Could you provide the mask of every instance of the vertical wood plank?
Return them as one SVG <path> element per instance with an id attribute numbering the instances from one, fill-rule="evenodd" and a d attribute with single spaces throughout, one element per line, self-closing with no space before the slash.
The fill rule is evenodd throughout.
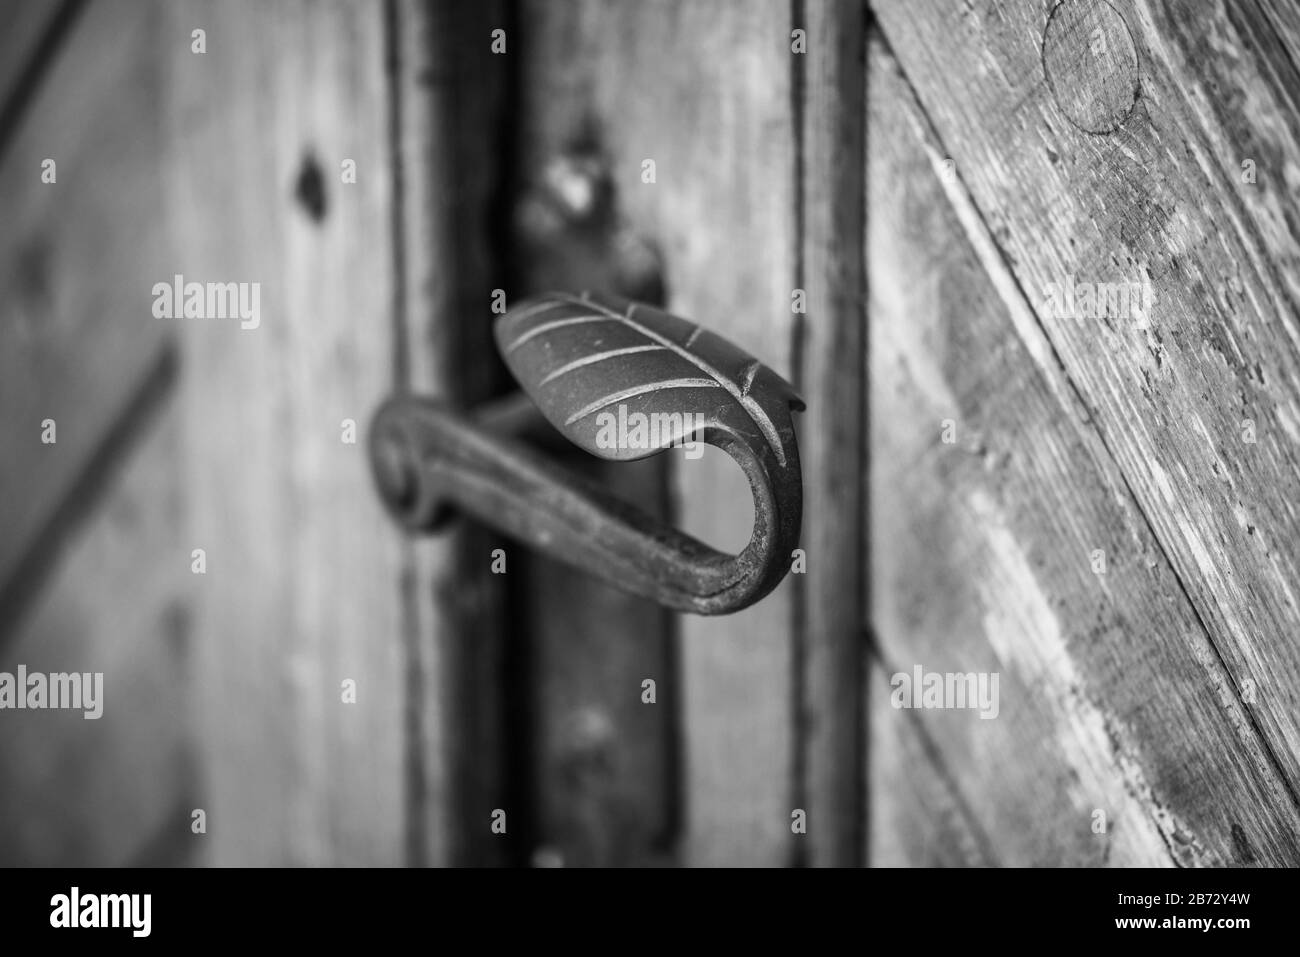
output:
<path id="1" fill-rule="evenodd" d="M 191 503 L 187 548 L 173 560 L 188 565 L 190 548 L 206 549 L 206 574 L 194 576 L 196 654 L 204 773 L 200 804 L 208 811 L 207 862 L 215 864 L 391 864 L 404 860 L 403 664 L 399 591 L 402 550 L 371 486 L 363 437 L 367 416 L 390 388 L 393 352 L 393 235 L 383 8 L 377 5 L 288 3 L 267 6 L 183 3 L 170 6 L 164 45 L 170 68 L 170 199 L 176 230 L 165 280 L 176 272 L 192 282 L 260 282 L 261 325 L 250 330 L 229 319 L 165 320 L 183 340 L 185 457 Z M 206 53 L 191 52 L 191 32 L 206 30 Z M 359 442 L 342 442 L 344 419 L 357 422 Z M 343 161 L 356 161 L 356 183 L 342 182 Z M 343 701 L 346 681 L 355 682 L 355 704 Z"/>
<path id="2" fill-rule="evenodd" d="M 667 307 L 731 338 L 784 375 L 792 375 L 794 327 L 791 305 L 796 249 L 789 5 L 769 2 L 675 3 L 631 6 L 588 2 L 559 6 L 526 1 L 522 8 L 521 118 L 527 132 L 521 145 L 555 142 L 554 129 L 574 140 L 594 139 L 608 153 L 615 189 L 632 227 L 658 245 L 665 264 Z M 719 619 L 683 617 L 680 623 L 685 812 L 682 848 L 687 864 L 784 865 L 793 859 L 795 699 L 792 589 L 785 585 L 752 609 Z M 739 548 L 749 533 L 741 476 L 723 456 L 679 463 L 675 487 L 681 525 L 711 543 Z M 524 151 L 526 167 L 539 172 L 548 157 Z M 647 159 L 654 162 L 654 182 L 642 181 Z"/>
<path id="3" fill-rule="evenodd" d="M 866 434 L 863 428 L 866 327 L 864 228 L 866 45 L 865 5 L 851 0 L 807 3 L 804 21 L 793 24 L 807 29 L 807 52 L 794 61 L 802 83 L 798 116 L 801 123 L 802 248 L 797 286 L 805 288 L 807 313 L 800 331 L 799 387 L 808 410 L 798 423 L 805 495 L 802 546 L 806 551 L 807 574 L 793 580 L 799 595 L 802 688 L 799 718 L 802 786 L 808 816 L 807 863 L 846 867 L 861 862 L 864 819 L 862 612 L 864 608 L 864 528 L 854 517 L 862 515 Z"/>
<path id="4" fill-rule="evenodd" d="M 491 290 L 501 285 L 493 204 L 503 171 L 499 143 L 507 75 L 506 58 L 490 54 L 491 31 L 504 22 L 504 3 L 403 0 L 388 5 L 397 192 L 395 209 L 397 270 L 395 363 L 400 386 L 469 406 L 488 397 L 497 386 L 499 373 L 491 340 Z M 407 784 L 412 816 L 410 835 L 413 864 L 501 865 L 515 856 L 521 810 L 510 802 L 513 784 L 507 772 L 507 697 L 511 664 L 505 635 L 506 582 L 491 572 L 493 537 L 467 522 L 434 537 L 405 542 L 402 592 L 407 665 L 408 714 Z M 498 809 L 508 812 L 506 836 L 491 833 L 492 815 Z"/>
<path id="5" fill-rule="evenodd" d="M 670 307 L 733 339 L 783 375 L 792 373 L 793 322 L 790 309 L 795 247 L 789 25 L 786 3 L 693 5 L 681 10 L 672 34 L 656 42 L 651 30 L 645 50 L 659 62 L 644 80 L 660 89 L 639 131 L 627 129 L 630 156 L 658 157 L 659 186 L 637 192 L 635 209 L 668 249 Z M 686 861 L 693 865 L 784 865 L 792 862 L 795 736 L 792 591 L 787 585 L 747 610 L 720 619 L 683 618 L 680 631 L 685 733 Z M 699 467 L 706 459 L 679 466 L 676 487 L 682 523 L 708 541 L 725 541 L 750 518 L 727 514 L 740 486 L 734 469 Z M 659 59 L 664 48 L 676 51 L 672 61 Z M 656 131 L 681 130 L 675 138 Z"/>

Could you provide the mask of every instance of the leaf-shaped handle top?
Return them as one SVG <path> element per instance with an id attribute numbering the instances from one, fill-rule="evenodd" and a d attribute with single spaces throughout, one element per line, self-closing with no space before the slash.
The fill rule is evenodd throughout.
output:
<path id="1" fill-rule="evenodd" d="M 512 373 L 548 420 L 576 445 L 598 457 L 614 460 L 638 459 L 687 440 L 695 428 L 742 432 L 765 441 L 779 465 L 786 465 L 793 436 L 789 413 L 805 406 L 787 381 L 733 344 L 697 324 L 649 306 L 614 297 L 555 293 L 529 299 L 502 317 L 495 327 L 498 348 Z M 646 424 L 643 441 L 617 427 L 629 422 Z"/>
<path id="2" fill-rule="evenodd" d="M 802 499 L 800 465 L 791 413 L 804 405 L 784 379 L 733 344 L 691 322 L 648 306 L 609 296 L 556 294 L 527 299 L 496 321 L 496 338 L 505 362 L 537 408 L 570 441 L 599 458 L 627 461 L 650 455 L 676 444 L 703 441 L 725 450 L 743 469 L 753 494 L 755 522 L 750 541 L 740 555 L 728 555 L 658 521 L 498 430 L 520 426 L 517 411 L 484 413 L 476 422 L 434 401 L 406 396 L 392 397 L 377 413 L 370 434 L 372 464 L 388 510 L 412 530 L 430 530 L 448 504 L 619 587 L 683 611 L 714 615 L 744 608 L 770 592 L 788 572 L 800 530 Z M 499 408 L 517 410 L 517 402 Z"/>

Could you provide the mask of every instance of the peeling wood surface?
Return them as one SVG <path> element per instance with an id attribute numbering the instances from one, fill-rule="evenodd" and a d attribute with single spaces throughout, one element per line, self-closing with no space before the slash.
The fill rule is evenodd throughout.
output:
<path id="1" fill-rule="evenodd" d="M 1300 816 L 1266 738 L 1242 701 L 1181 571 L 1154 531 L 1140 489 L 1110 453 L 1104 425 L 1077 413 L 1068 379 L 1052 365 L 1055 354 L 1034 320 L 1040 301 L 1026 298 L 1017 284 L 1017 259 L 1001 255 L 1018 234 L 1041 235 L 1046 221 L 1014 231 L 989 229 L 974 196 L 944 166 L 948 157 L 889 51 L 877 44 L 870 77 L 869 258 L 871 277 L 872 612 L 885 672 L 998 672 L 1001 704 L 997 718 L 983 721 L 974 711 L 915 711 L 947 775 L 1003 864 L 1146 865 L 1294 864 L 1300 857 Z M 873 765 L 873 816 L 884 821 L 908 818 L 896 808 L 887 755 Z M 1094 550 L 1105 551 L 1106 572 L 1094 573 Z M 1096 811 L 1106 813 L 1106 833 L 1093 833 Z M 945 419 L 955 427 L 955 443 L 941 441 Z"/>
<path id="2" fill-rule="evenodd" d="M 791 302 L 796 245 L 789 5 L 780 2 L 630 5 L 587 2 L 561 5 L 525 2 L 521 10 L 519 83 L 524 167 L 539 175 L 550 157 L 536 150 L 544 144 L 595 142 L 608 153 L 618 200 L 633 228 L 656 244 L 665 265 L 667 307 L 732 339 L 788 379 L 794 360 Z M 792 589 L 786 583 L 757 606 L 726 618 L 681 618 L 680 645 L 685 813 L 680 845 L 685 864 L 788 865 L 797 851 L 790 825 L 795 788 L 795 693 Z M 711 544 L 740 548 L 748 535 L 750 517 L 738 501 L 744 479 L 722 455 L 676 462 L 676 495 L 681 525 Z M 643 161 L 655 161 L 655 182 L 642 182 Z"/>
<path id="3" fill-rule="evenodd" d="M 967 6 L 893 1 L 878 5 L 879 22 L 974 207 L 1050 346 L 1034 354 L 1049 376 L 1077 392 L 1083 415 L 1132 492 L 1135 513 L 1153 531 L 1156 567 L 1166 559 L 1226 674 L 1215 696 L 1240 732 L 1229 753 L 1250 764 L 1241 735 L 1257 736 L 1282 785 L 1275 814 L 1294 815 L 1300 772 L 1300 647 L 1291 638 L 1300 627 L 1297 490 L 1300 486 L 1300 268 L 1300 237 L 1294 208 L 1300 126 L 1295 107 L 1296 70 L 1282 49 L 1294 40 L 1294 16 L 1220 3 L 1183 7 L 1120 0 L 1111 7 L 1134 46 L 1140 93 L 1115 132 L 1098 136 L 1082 131 L 1043 80 L 1042 46 L 1047 11 L 1017 4 Z M 1156 297 L 1146 317 L 1063 317 L 1044 293 L 1071 275 L 1079 282 L 1148 282 Z M 1054 65 L 1069 82 L 1101 98 L 1111 79 L 1076 48 L 1072 75 L 1066 58 Z M 1145 564 L 1144 552 L 1132 542 L 1111 556 L 1112 582 Z M 1290 839 L 1253 848 L 1259 859 L 1294 858 Z M 1247 161 L 1254 162 L 1255 183 L 1243 181 Z"/>

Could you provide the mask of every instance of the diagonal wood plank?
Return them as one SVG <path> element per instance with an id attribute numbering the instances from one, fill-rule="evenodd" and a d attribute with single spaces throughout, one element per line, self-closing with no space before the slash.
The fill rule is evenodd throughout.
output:
<path id="1" fill-rule="evenodd" d="M 0 864 L 7 866 L 130 866 L 146 842 L 153 842 L 155 859 L 172 865 L 195 859 L 205 837 L 192 833 L 190 811 L 195 807 L 194 726 L 189 705 L 194 675 L 187 595 L 188 573 L 181 563 L 164 559 L 182 553 L 183 496 L 178 453 L 182 438 L 178 408 L 165 408 L 131 459 L 109 473 L 97 510 L 71 540 L 67 552 L 23 624 L 0 650 L 0 670 L 13 675 L 20 664 L 31 673 L 102 673 L 99 719 L 85 720 L 81 711 L 3 711 L 0 724 Z"/>
<path id="2" fill-rule="evenodd" d="M 0 150 L 15 132 L 14 128 L 36 93 L 45 74 L 57 62 L 61 42 L 66 38 L 73 23 L 84 5 L 84 0 L 48 0 L 44 2 L 24 2 L 20 0 L 3 0 L 0 4 Z"/>
<path id="3" fill-rule="evenodd" d="M 196 695 L 203 781 L 199 798 L 209 817 L 205 864 L 390 865 L 406 861 L 405 685 L 402 604 L 403 545 L 372 490 L 363 431 L 370 413 L 392 387 L 394 350 L 393 204 L 383 6 L 295 2 L 270 6 L 169 4 L 162 47 L 168 59 L 169 201 L 174 230 L 165 277 L 181 273 L 187 281 L 260 283 L 260 316 L 254 329 L 230 319 L 166 320 L 182 342 L 185 476 L 189 497 L 185 550 L 172 559 L 193 569 L 192 549 L 205 549 L 206 570 L 193 576 Z M 206 52 L 193 52 L 191 32 L 205 30 Z M 357 424 L 356 444 L 345 442 L 348 419 Z M 346 160 L 355 161 L 355 183 L 345 182 Z"/>
<path id="4" fill-rule="evenodd" d="M 1295 69 L 1231 3 L 1189 7 L 1119 0 L 1113 6 L 1074 0 L 1058 15 L 1084 28 L 1065 31 L 1044 54 L 1048 10 L 1012 4 L 957 6 L 886 1 L 878 6 L 879 21 L 933 126 L 933 135 L 1032 311 L 1049 348 L 1031 350 L 1049 377 L 1066 380 L 1155 534 L 1158 561 L 1166 556 L 1225 667 L 1231 691 L 1281 774 L 1291 810 L 1300 784 L 1300 647 L 1289 638 L 1300 625 L 1295 587 L 1300 557 L 1290 546 L 1300 531 L 1295 501 L 1300 482 L 1300 330 L 1295 321 L 1300 291 L 1300 234 L 1294 222 L 1295 155 L 1300 148 L 1300 122 L 1285 81 Z M 1149 310 L 1062 308 L 1048 292 L 1070 281 L 1137 285 L 1155 296 Z M 1128 104 L 1114 99 L 1122 87 L 1114 71 L 1136 71 L 1136 93 Z M 1108 110 L 1118 119 L 1112 132 L 1099 132 L 1093 121 Z M 1045 70 L 1073 94 L 1057 98 L 1045 77 Z"/>
<path id="5" fill-rule="evenodd" d="M 1123 476 L 1091 426 L 1073 413 L 1068 391 L 1032 357 L 1048 350 L 1033 339 L 1030 309 L 946 168 L 920 108 L 891 55 L 880 44 L 872 48 L 869 259 L 872 278 L 871 366 L 873 615 L 886 674 L 924 672 L 999 674 L 998 708 L 987 720 L 970 710 L 922 710 L 915 713 L 1002 864 L 1098 865 L 1289 864 L 1300 858 L 1300 816 L 1262 737 L 1254 727 L 1208 634 Z M 896 764 L 881 766 L 871 785 L 874 813 L 885 820 L 910 820 L 895 803 L 914 771 Z M 955 441 L 942 441 L 946 423 Z"/>

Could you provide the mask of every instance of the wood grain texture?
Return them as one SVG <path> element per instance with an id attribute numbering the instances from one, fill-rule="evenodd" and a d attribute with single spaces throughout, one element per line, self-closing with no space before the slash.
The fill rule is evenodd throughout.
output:
<path id="1" fill-rule="evenodd" d="M 879 789 L 872 789 L 865 860 L 871 867 L 961 867 L 996 866 L 998 861 L 971 808 L 950 779 L 945 762 L 914 713 L 890 706 L 890 675 L 877 659 L 868 663 L 866 697 L 869 709 L 868 780 Z"/>
<path id="2" fill-rule="evenodd" d="M 936 3 L 881 3 L 877 16 L 933 125 L 933 134 L 996 246 L 1048 347 L 1032 352 L 1048 374 L 1074 392 L 1156 538 L 1157 560 L 1166 556 L 1226 669 L 1230 696 L 1245 701 L 1245 721 L 1259 734 L 1286 787 L 1277 813 L 1292 813 L 1300 780 L 1300 647 L 1290 638 L 1300 625 L 1295 589 L 1300 559 L 1290 545 L 1300 531 L 1295 504 L 1300 472 L 1300 354 L 1295 319 L 1300 292 L 1300 235 L 1294 211 L 1300 126 L 1294 103 L 1294 64 L 1278 50 L 1276 34 L 1231 3 L 1187 7 L 1121 0 L 1113 5 L 1130 33 L 1140 71 L 1140 97 L 1112 135 L 1091 135 L 1074 127 L 1044 81 L 1041 43 L 1047 11 L 1022 5 L 958 7 Z M 1090 319 L 1053 307 L 1045 292 L 1071 275 L 1079 282 L 1147 282 L 1156 296 L 1148 314 Z M 1095 85 L 1105 79 L 1084 69 L 1074 82 Z M 1112 564 L 1141 561 L 1129 547 Z M 1243 178 L 1251 161 L 1256 182 Z"/>
<path id="3" fill-rule="evenodd" d="M 869 259 L 871 274 L 872 611 L 885 674 L 914 671 L 1000 674 L 998 716 L 984 721 L 973 710 L 922 710 L 913 717 L 934 744 L 936 759 L 1001 864 L 1110 865 L 1291 864 L 1300 852 L 1300 817 L 1265 741 L 1238 697 L 1230 675 L 1125 477 L 1091 422 L 1078 414 L 1024 297 L 970 199 L 944 167 L 946 156 L 892 56 L 879 44 L 870 53 Z M 905 782 L 895 789 L 885 756 L 872 779 L 873 816 L 879 821 L 910 820 L 895 804 L 918 787 L 907 767 L 893 769 Z M 953 424 L 956 442 L 942 442 L 945 419 Z M 1106 832 L 1093 831 L 1096 811 L 1106 814 Z M 1095 572 L 1095 551 L 1104 551 L 1105 573 Z"/>
<path id="4" fill-rule="evenodd" d="M 24 624 L 0 650 L 0 670 L 12 674 L 21 663 L 31 672 L 102 672 L 102 717 L 86 721 L 81 711 L 3 711 L 0 728 L 0 865 L 92 867 L 132 865 L 147 842 L 156 844 L 154 862 L 176 864 L 192 860 L 205 838 L 191 833 L 188 808 L 178 817 L 176 807 L 193 808 L 195 783 L 189 694 L 193 679 L 187 603 L 188 575 L 182 562 L 159 559 L 183 554 L 181 527 L 183 509 L 178 452 L 181 442 L 180 419 L 173 408 L 153 425 L 135 457 L 108 475 L 98 510 L 74 538 Z"/>
<path id="5" fill-rule="evenodd" d="M 14 625 L 18 607 L 33 595 L 57 550 L 57 534 L 81 490 L 94 487 L 104 440 L 128 414 L 146 380 L 164 358 L 170 330 L 152 318 L 150 288 L 162 269 L 158 185 L 161 163 L 157 9 L 153 4 L 104 1 L 79 20 L 58 63 L 51 64 L 0 164 L 0 203 L 6 225 L 0 237 L 0 444 L 9 460 L 0 477 L 0 600 L 5 612 L 0 632 Z M 42 444 L 43 420 L 55 420 L 57 442 Z M 54 159 L 56 182 L 42 183 L 42 162 Z"/>
<path id="6" fill-rule="evenodd" d="M 866 314 L 864 257 L 865 6 L 848 0 L 806 5 L 807 48 L 795 64 L 802 88 L 796 92 L 801 135 L 802 238 L 798 284 L 808 295 L 800 333 L 799 388 L 808 407 L 799 424 L 805 500 L 802 541 L 808 570 L 796 583 L 800 587 L 801 703 L 799 715 L 802 790 L 809 820 L 805 861 L 817 865 L 849 866 L 860 862 L 863 836 L 864 739 L 861 596 L 864 584 L 864 528 L 844 517 L 861 514 L 865 462 L 864 395 Z"/>
<path id="7" fill-rule="evenodd" d="M 525 2 L 520 13 L 518 84 L 523 125 L 521 161 L 537 177 L 553 155 L 566 147 L 593 143 L 608 156 L 617 200 L 634 229 L 655 243 L 665 265 L 666 307 L 727 337 L 788 378 L 793 365 L 791 297 L 796 249 L 789 6 L 780 2 L 630 5 L 589 2 L 560 5 Z M 721 619 L 684 618 L 680 625 L 685 811 L 681 848 L 688 864 L 788 864 L 793 858 L 795 701 L 792 591 L 785 585 L 753 608 Z M 675 484 L 681 525 L 711 544 L 739 547 L 751 526 L 737 493 L 742 481 L 737 469 L 708 455 L 678 467 Z M 642 181 L 645 160 L 654 160 L 654 183 Z"/>
<path id="8" fill-rule="evenodd" d="M 1230 12 L 1243 19 L 1247 18 L 1257 24 L 1252 33 L 1263 48 L 1274 47 L 1260 61 L 1260 68 L 1278 71 L 1277 90 L 1290 94 L 1291 107 L 1294 111 L 1300 93 L 1294 80 L 1300 59 L 1300 8 L 1286 0 L 1261 0 L 1257 4 L 1243 5 Z"/>
<path id="9" fill-rule="evenodd" d="M 169 65 L 169 199 L 175 233 L 165 277 L 181 272 L 189 281 L 260 282 L 261 324 L 252 330 L 222 319 L 168 321 L 183 343 L 186 485 L 191 497 L 185 548 L 173 560 L 188 569 L 191 548 L 206 549 L 206 574 L 193 576 L 195 656 L 203 774 L 200 803 L 208 812 L 207 864 L 399 864 L 405 859 L 404 662 L 399 584 L 403 570 L 400 536 L 386 520 L 372 486 L 362 433 L 356 445 L 343 442 L 343 419 L 355 419 L 359 429 L 391 386 L 394 349 L 392 196 L 382 6 L 295 2 L 270 6 L 170 4 L 162 44 Z M 207 53 L 191 52 L 191 30 L 206 29 Z M 356 184 L 342 183 L 342 162 L 356 161 Z M 355 681 L 355 703 L 344 703 L 343 682 Z"/>
<path id="10" fill-rule="evenodd" d="M 395 362 L 399 386 L 470 406 L 490 396 L 501 380 L 491 336 L 491 292 L 501 284 L 491 205 L 505 166 L 498 147 L 507 77 L 505 59 L 490 53 L 490 32 L 503 21 L 503 3 L 447 3 L 436 0 L 403 0 L 392 5 L 389 38 L 393 76 L 390 90 L 397 194 L 394 211 L 397 261 Z M 508 823 L 523 816 L 509 801 L 506 676 L 511 670 L 505 625 L 505 580 L 491 573 L 493 536 L 470 522 L 433 537 L 404 543 L 402 591 L 408 691 L 408 787 L 412 817 L 410 832 L 412 863 L 492 865 L 520 857 L 513 825 L 504 837 L 490 832 L 493 810 L 506 810 Z"/>

